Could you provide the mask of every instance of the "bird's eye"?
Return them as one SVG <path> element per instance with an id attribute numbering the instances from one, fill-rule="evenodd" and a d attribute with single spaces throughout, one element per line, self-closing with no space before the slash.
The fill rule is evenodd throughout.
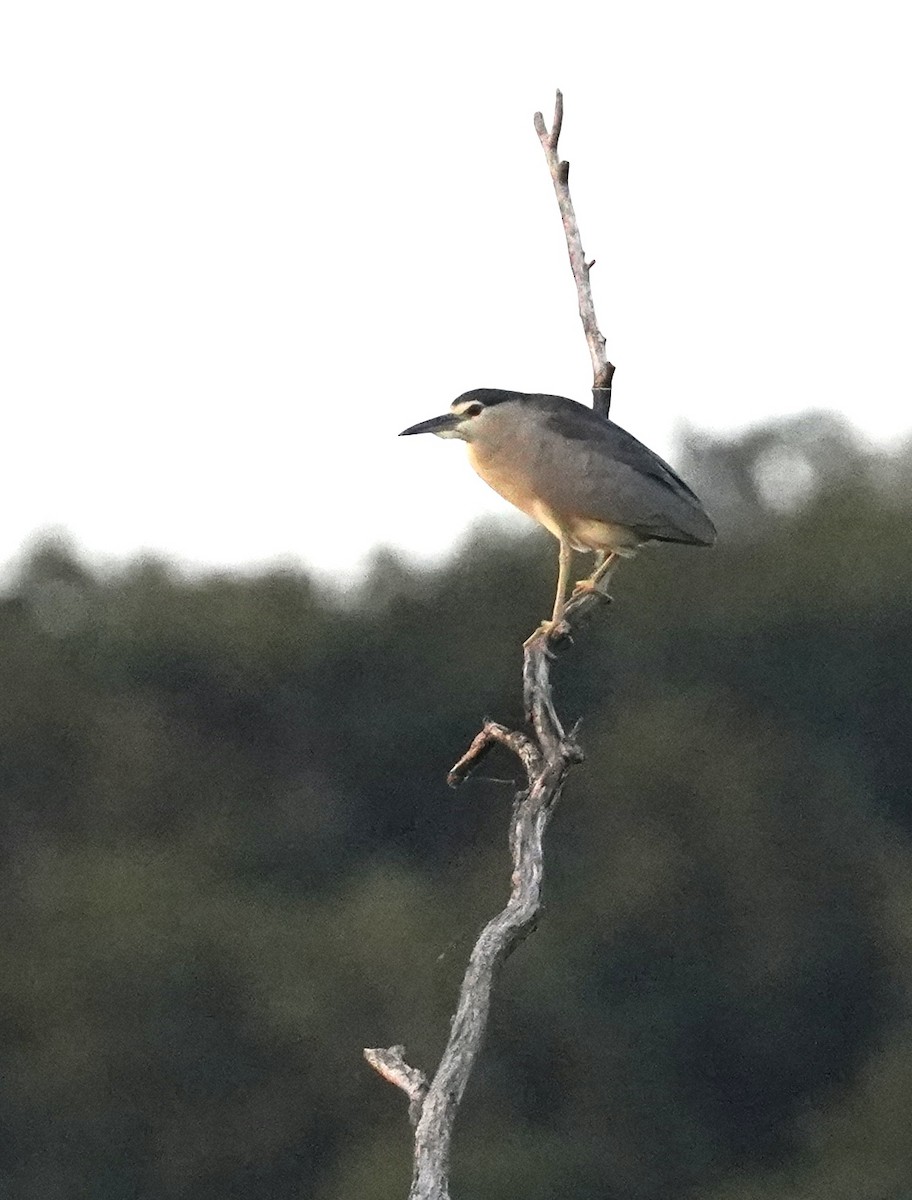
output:
<path id="1" fill-rule="evenodd" d="M 478 416 L 483 411 L 483 406 L 479 403 L 471 403 L 464 411 L 464 415 L 470 417 Z"/>

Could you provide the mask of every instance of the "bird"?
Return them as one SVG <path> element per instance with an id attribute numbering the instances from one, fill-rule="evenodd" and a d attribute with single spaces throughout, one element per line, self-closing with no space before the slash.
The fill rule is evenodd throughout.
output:
<path id="1" fill-rule="evenodd" d="M 577 401 L 556 395 L 481 388 L 463 393 L 452 402 L 449 411 L 404 429 L 400 437 L 427 433 L 467 442 L 470 466 L 494 491 L 546 528 L 559 542 L 558 582 L 552 614 L 528 640 L 555 632 L 563 620 L 573 551 L 595 552 L 597 558 L 592 575 L 576 584 L 574 594 L 598 589 L 620 558 L 633 556 L 641 546 L 656 541 L 707 547 L 716 542 L 716 529 L 696 495 L 665 461 L 617 424 Z"/>

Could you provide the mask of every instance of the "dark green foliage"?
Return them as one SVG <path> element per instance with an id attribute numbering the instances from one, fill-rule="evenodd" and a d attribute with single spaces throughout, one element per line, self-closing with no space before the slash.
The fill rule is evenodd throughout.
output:
<path id="1" fill-rule="evenodd" d="M 506 817 L 516 763 L 496 755 L 456 794 L 444 777 L 486 714 L 518 723 L 520 642 L 549 607 L 556 553 L 546 536 L 510 541 L 491 530 L 478 532 L 446 567 L 419 573 L 384 551 L 356 593 L 338 599 L 300 573 L 185 578 L 158 562 L 94 571 L 63 545 L 46 544 L 25 560 L 0 601 L 0 884 L 6 921 L 0 1007 L 0 1194 L 13 1200 L 231 1200 L 396 1200 L 407 1192 L 411 1153 L 404 1099 L 362 1064 L 361 1047 L 406 1041 L 411 1061 L 431 1069 L 441 1049 L 467 954 L 480 924 L 501 904 L 507 890 Z M 871 455 L 827 417 L 756 432 L 736 443 L 692 444 L 686 472 L 721 528 L 716 551 L 657 549 L 617 572 L 612 611 L 595 619 L 555 669 L 560 706 L 588 749 L 551 831 L 547 910 L 538 930 L 505 965 L 486 1048 L 457 1124 L 453 1196 L 535 1200 L 772 1200 L 779 1197 L 890 1200 L 912 1190 L 912 1028 L 912 856 L 912 506 L 904 458 Z"/>

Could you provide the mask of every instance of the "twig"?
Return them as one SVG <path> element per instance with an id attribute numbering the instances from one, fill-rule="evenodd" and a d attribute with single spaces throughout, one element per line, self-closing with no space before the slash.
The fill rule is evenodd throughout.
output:
<path id="1" fill-rule="evenodd" d="M 409 1114 L 412 1125 L 417 1126 L 423 1102 L 428 1090 L 428 1081 L 423 1071 L 409 1067 L 404 1058 L 405 1046 L 397 1045 L 387 1049 L 375 1048 L 365 1048 L 363 1054 L 368 1063 L 383 1077 L 406 1092 L 410 1101 Z"/>
<path id="2" fill-rule="evenodd" d="M 563 96 L 557 89 L 552 127 L 548 129 L 540 112 L 534 114 L 534 124 L 545 154 L 558 202 L 566 238 L 571 267 L 578 295 L 579 312 L 590 353 L 593 371 L 593 407 L 607 417 L 610 409 L 612 379 L 615 369 L 607 360 L 605 339 L 598 327 L 588 273 L 596 260 L 587 263 L 583 249 L 579 228 L 569 190 L 569 162 L 560 160 L 558 144 L 563 118 Z"/>
<path id="3" fill-rule="evenodd" d="M 531 779 L 541 771 L 541 760 L 540 755 L 532 740 L 525 735 L 508 729 L 504 726 L 494 722 L 486 721 L 481 731 L 475 738 L 466 752 L 451 769 L 447 778 L 448 785 L 455 788 L 461 783 L 495 744 L 501 744 L 515 753 L 520 759 L 526 771 L 527 778 Z"/>

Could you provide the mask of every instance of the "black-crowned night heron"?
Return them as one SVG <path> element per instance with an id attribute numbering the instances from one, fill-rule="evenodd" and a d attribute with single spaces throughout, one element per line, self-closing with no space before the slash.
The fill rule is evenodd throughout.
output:
<path id="1" fill-rule="evenodd" d="M 551 622 L 544 622 L 540 632 L 549 633 L 562 619 L 573 549 L 598 553 L 595 570 L 577 589 L 594 589 L 620 557 L 632 556 L 641 545 L 651 542 L 674 542 L 709 547 L 716 539 L 716 530 L 696 496 L 665 462 L 626 431 L 588 407 L 564 397 L 479 388 L 457 397 L 448 412 L 405 429 L 401 436 L 425 433 L 467 441 L 469 461 L 479 476 L 499 494 L 548 529 L 559 540 L 559 577 Z"/>

